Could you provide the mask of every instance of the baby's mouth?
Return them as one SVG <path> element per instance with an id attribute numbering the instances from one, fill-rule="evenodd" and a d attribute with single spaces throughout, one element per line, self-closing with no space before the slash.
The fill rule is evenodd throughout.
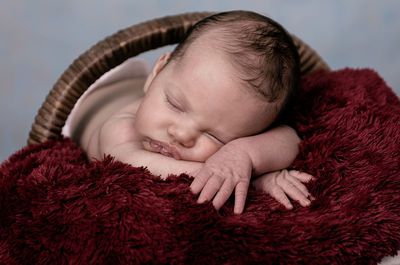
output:
<path id="1" fill-rule="evenodd" d="M 171 157 L 177 160 L 180 160 L 180 155 L 176 148 L 173 146 L 169 144 L 151 139 L 149 138 L 147 141 L 151 150 L 148 151 L 156 152 L 168 157 Z"/>

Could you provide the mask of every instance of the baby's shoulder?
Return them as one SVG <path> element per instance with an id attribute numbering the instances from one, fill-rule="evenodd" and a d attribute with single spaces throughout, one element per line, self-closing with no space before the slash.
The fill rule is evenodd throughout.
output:
<path id="1" fill-rule="evenodd" d="M 70 128 L 69 135 L 74 141 L 79 143 L 83 137 L 88 134 L 102 124 L 113 115 L 122 109 L 128 106 L 135 107 L 144 95 L 143 86 L 145 82 L 145 78 L 135 78 L 133 79 L 127 79 L 119 81 L 99 87 L 89 92 L 79 103 L 74 109 L 69 116 Z"/>

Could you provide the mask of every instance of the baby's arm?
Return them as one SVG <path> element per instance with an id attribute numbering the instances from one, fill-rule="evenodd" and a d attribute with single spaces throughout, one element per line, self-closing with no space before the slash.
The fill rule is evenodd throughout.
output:
<path id="1" fill-rule="evenodd" d="M 281 126 L 272 130 L 268 137 L 262 134 L 249 138 L 243 138 L 243 145 L 254 146 L 249 148 L 249 155 L 252 156 L 253 166 L 253 175 L 258 177 L 253 181 L 253 185 L 257 190 L 262 190 L 281 203 L 288 209 L 294 208 L 287 197 L 299 202 L 303 206 L 308 206 L 313 198 L 308 191 L 304 184 L 310 181 L 314 178 L 306 173 L 293 170 L 289 171 L 285 169 L 293 162 L 299 152 L 298 147 L 300 139 L 293 128 L 286 126 Z M 271 152 L 275 153 L 275 160 L 270 160 L 268 153 L 262 151 L 266 149 L 257 149 L 257 146 L 268 143 L 264 141 L 272 141 L 269 145 Z M 262 162 L 264 161 L 270 161 L 271 165 Z M 276 168 L 271 171 L 271 166 Z M 279 168 L 280 165 L 284 167 Z"/>
<path id="2" fill-rule="evenodd" d="M 151 173 L 155 175 L 159 175 L 162 179 L 166 179 L 168 175 L 173 174 L 178 175 L 182 173 L 185 173 L 189 175 L 193 175 L 197 174 L 203 165 L 203 163 L 199 162 L 180 160 L 176 160 L 173 158 L 162 155 L 158 153 L 151 152 L 143 149 L 140 142 L 127 142 L 119 145 L 110 150 L 106 152 L 116 158 L 116 160 L 129 164 L 135 167 L 147 167 Z"/>
<path id="3" fill-rule="evenodd" d="M 283 169 L 289 166 L 295 159 L 299 151 L 298 146 L 300 140 L 295 130 L 287 126 L 278 126 L 258 135 L 240 138 L 230 142 L 225 145 L 205 162 L 205 166 L 200 170 L 191 186 L 192 190 L 195 194 L 200 193 L 199 202 L 210 200 L 214 197 L 213 203 L 216 209 L 219 209 L 226 201 L 235 189 L 235 204 L 234 213 L 241 213 L 244 207 L 251 176 L 259 176 L 262 174 Z"/>
<path id="4" fill-rule="evenodd" d="M 248 154 L 252 162 L 253 175 L 258 176 L 264 173 L 278 170 L 286 168 L 294 161 L 298 154 L 299 150 L 299 145 L 301 141 L 294 129 L 286 125 L 282 125 L 271 129 L 263 133 L 253 136 L 240 138 L 235 140 L 237 145 Z"/>

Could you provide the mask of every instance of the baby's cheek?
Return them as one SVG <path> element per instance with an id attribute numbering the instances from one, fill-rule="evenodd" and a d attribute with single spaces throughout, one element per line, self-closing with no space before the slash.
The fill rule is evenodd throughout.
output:
<path id="1" fill-rule="evenodd" d="M 191 155 L 191 159 L 186 159 L 184 160 L 189 160 L 201 162 L 205 162 L 208 158 L 218 151 L 222 146 L 222 145 L 218 143 L 206 136 L 202 136 L 200 140 L 199 138 L 196 144 L 192 149 Z"/>
<path id="2" fill-rule="evenodd" d="M 144 136 L 149 136 L 153 133 L 155 132 L 156 128 L 158 128 L 156 119 L 155 118 L 148 115 L 143 115 L 144 114 L 138 112 L 135 117 L 135 119 L 133 123 L 133 126 L 135 130 L 139 135 Z M 142 115 L 138 115 L 141 114 L 143 114 Z"/>
<path id="3" fill-rule="evenodd" d="M 146 138 L 147 137 L 151 137 L 156 131 L 150 123 L 142 119 L 138 119 L 136 118 L 132 124 L 133 128 L 138 136 L 139 137 L 142 139 Z"/>
<path id="4" fill-rule="evenodd" d="M 117 145 L 128 142 L 134 141 L 136 136 L 135 131 L 133 125 L 133 120 L 128 118 L 114 118 L 116 119 L 111 119 L 104 124 L 100 130 L 100 142 L 101 152 L 106 153 L 110 150 Z"/>

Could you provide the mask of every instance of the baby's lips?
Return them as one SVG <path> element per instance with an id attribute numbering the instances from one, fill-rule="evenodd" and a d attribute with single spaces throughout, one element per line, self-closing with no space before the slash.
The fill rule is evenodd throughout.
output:
<path id="1" fill-rule="evenodd" d="M 169 144 L 159 141 L 151 139 L 149 141 L 150 147 L 155 149 L 155 151 L 160 153 L 163 155 L 170 157 L 172 157 L 177 160 L 180 160 L 180 155 L 177 149 L 173 146 Z"/>
<path id="2" fill-rule="evenodd" d="M 168 145 L 167 150 L 172 156 L 174 159 L 178 160 L 182 159 L 181 158 L 180 154 L 174 146 Z"/>

